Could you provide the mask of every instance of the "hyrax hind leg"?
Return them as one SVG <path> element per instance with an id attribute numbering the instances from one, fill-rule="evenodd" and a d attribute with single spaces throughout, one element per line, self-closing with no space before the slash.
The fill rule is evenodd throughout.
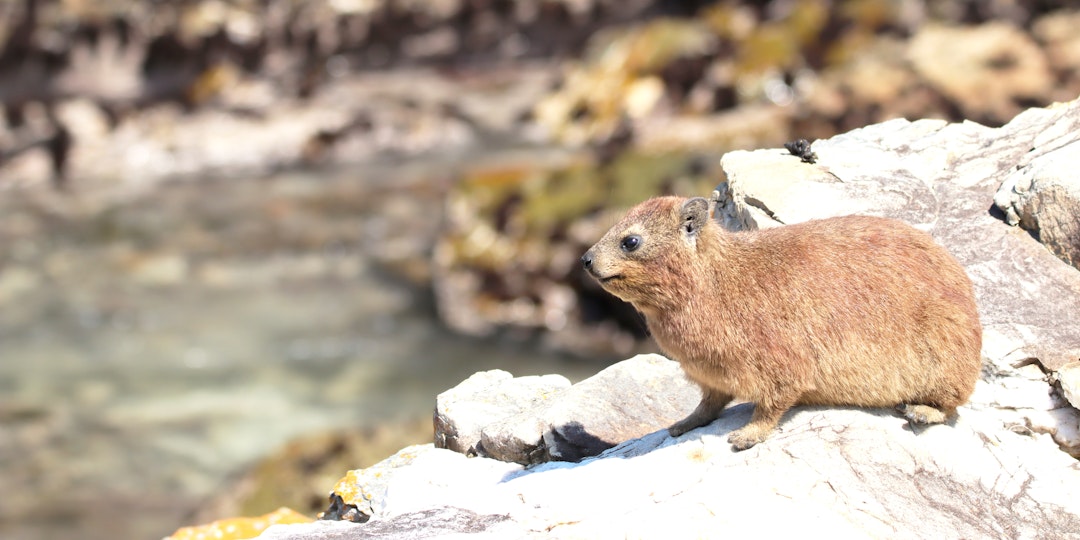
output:
<path id="1" fill-rule="evenodd" d="M 732 444 L 732 448 L 737 451 L 745 450 L 767 439 L 785 412 L 795 405 L 798 400 L 798 394 L 790 396 L 785 396 L 755 403 L 755 409 L 750 421 L 747 425 L 730 433 L 728 441 Z"/>
<path id="2" fill-rule="evenodd" d="M 689 431 L 707 424 L 716 419 L 733 397 L 729 394 L 723 393 L 710 388 L 702 387 L 702 398 L 698 406 L 689 416 L 669 427 L 668 432 L 673 437 L 677 437 Z"/>
<path id="3" fill-rule="evenodd" d="M 955 415 L 955 407 L 950 409 L 944 410 L 927 405 L 915 404 L 900 404 L 895 408 L 912 424 L 919 424 L 924 425 L 945 423 L 950 417 Z"/>

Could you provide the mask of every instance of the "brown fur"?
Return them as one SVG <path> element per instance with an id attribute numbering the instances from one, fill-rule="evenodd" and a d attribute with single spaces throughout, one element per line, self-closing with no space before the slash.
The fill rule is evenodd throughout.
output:
<path id="1" fill-rule="evenodd" d="M 961 265 L 925 233 L 895 220 L 857 216 L 832 218 L 752 232 L 727 233 L 710 216 L 706 199 L 654 198 L 635 207 L 582 257 L 588 270 L 611 293 L 633 304 L 646 318 L 650 332 L 665 353 L 679 361 L 688 377 L 702 388 L 702 402 L 690 416 L 668 429 L 674 437 L 712 421 L 733 398 L 755 403 L 752 421 L 728 437 L 736 449 L 745 449 L 767 438 L 785 411 L 798 404 L 898 407 L 912 423 L 944 423 L 972 393 L 981 365 L 981 330 L 970 281 Z M 620 246 L 627 235 L 640 235 L 640 247 L 629 252 Z"/>

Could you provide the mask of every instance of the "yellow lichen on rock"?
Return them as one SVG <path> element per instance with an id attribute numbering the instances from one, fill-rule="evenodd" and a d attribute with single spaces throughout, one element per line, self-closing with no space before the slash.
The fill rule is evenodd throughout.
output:
<path id="1" fill-rule="evenodd" d="M 666 91 L 664 83 L 658 76 L 665 67 L 679 58 L 692 58 L 706 55 L 716 47 L 716 40 L 707 27 L 696 21 L 664 18 L 623 30 L 599 33 L 590 43 L 590 52 L 583 63 L 569 68 L 560 89 L 539 101 L 533 109 L 535 121 L 560 142 L 573 146 L 604 140 L 613 134 L 624 119 L 637 120 L 648 116 L 664 102 Z"/>
<path id="2" fill-rule="evenodd" d="M 287 507 L 282 507 L 275 511 L 258 517 L 228 518 L 203 525 L 180 528 L 165 540 L 201 540 L 205 539 L 224 540 L 241 540 L 255 538 L 271 525 L 279 524 L 307 523 L 314 520 Z"/>
<path id="3" fill-rule="evenodd" d="M 339 480 L 332 489 L 332 493 L 339 495 L 347 504 L 356 504 L 357 500 L 368 499 L 363 492 L 363 473 L 364 469 L 359 469 L 355 470 L 349 470 L 344 477 Z"/>

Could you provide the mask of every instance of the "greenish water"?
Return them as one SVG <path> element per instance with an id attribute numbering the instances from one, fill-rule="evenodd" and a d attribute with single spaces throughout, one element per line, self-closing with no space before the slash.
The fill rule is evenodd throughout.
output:
<path id="1" fill-rule="evenodd" d="M 428 292 L 402 278 L 407 268 L 423 267 L 425 242 L 439 227 L 431 209 L 441 204 L 441 194 L 421 175 L 377 175 L 367 178 L 341 172 L 222 182 L 175 183 L 143 193 L 109 188 L 70 195 L 9 192 L 0 203 L 0 489 L 0 538 L 154 538 L 171 532 L 197 503 L 221 487 L 226 476 L 297 436 L 332 429 L 389 422 L 430 414 L 435 395 L 479 370 L 501 368 L 518 375 L 559 372 L 577 380 L 602 368 L 531 350 L 454 336 L 437 325 Z"/>

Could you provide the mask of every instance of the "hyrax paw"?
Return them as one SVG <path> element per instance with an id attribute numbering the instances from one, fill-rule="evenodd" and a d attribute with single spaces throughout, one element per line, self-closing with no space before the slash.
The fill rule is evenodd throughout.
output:
<path id="1" fill-rule="evenodd" d="M 767 433 L 761 433 L 756 430 L 749 429 L 745 427 L 731 432 L 728 438 L 728 442 L 732 444 L 732 448 L 737 451 L 745 450 L 763 441 L 767 438 Z"/>
<path id="2" fill-rule="evenodd" d="M 692 415 L 674 424 L 668 428 L 669 435 L 673 437 L 678 437 L 690 431 L 708 424 L 712 420 L 696 415 Z"/>
<path id="3" fill-rule="evenodd" d="M 681 421 L 666 429 L 671 437 L 678 437 L 700 426 L 690 422 Z"/>
<path id="4" fill-rule="evenodd" d="M 922 425 L 942 423 L 946 420 L 945 414 L 936 408 L 925 405 L 920 405 L 900 404 L 895 409 L 902 414 L 910 423 Z"/>

